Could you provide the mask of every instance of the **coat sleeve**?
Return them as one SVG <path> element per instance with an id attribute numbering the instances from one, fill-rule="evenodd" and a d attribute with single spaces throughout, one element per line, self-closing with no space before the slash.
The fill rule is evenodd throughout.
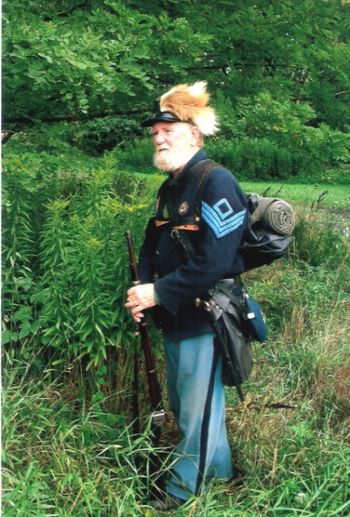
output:
<path id="1" fill-rule="evenodd" d="M 234 260 L 247 224 L 247 208 L 244 196 L 233 176 L 223 168 L 213 170 L 208 179 L 200 202 L 201 218 L 201 241 L 194 256 L 189 259 L 175 270 L 155 282 L 155 290 L 161 305 L 175 315 L 181 307 L 192 302 L 199 296 L 203 295 L 214 286 L 218 280 L 230 274 Z"/>

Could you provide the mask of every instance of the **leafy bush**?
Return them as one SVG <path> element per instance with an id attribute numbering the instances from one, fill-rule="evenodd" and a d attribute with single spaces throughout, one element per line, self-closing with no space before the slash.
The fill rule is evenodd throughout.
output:
<path id="1" fill-rule="evenodd" d="M 84 172 L 45 170 L 45 160 L 29 164 L 25 155 L 20 159 L 8 158 L 4 175 L 4 258 L 5 270 L 3 291 L 5 316 L 4 345 L 16 355 L 24 357 L 36 346 L 38 350 L 34 363 L 38 368 L 43 363 L 68 364 L 75 358 L 97 369 L 102 368 L 110 349 L 128 348 L 131 332 L 130 323 L 123 306 L 126 287 L 129 283 L 123 230 L 130 227 L 138 240 L 153 203 L 155 186 L 150 179 L 145 182 L 118 171 L 113 160 L 107 159 L 94 169 Z"/>
<path id="2" fill-rule="evenodd" d="M 122 168 L 129 170 L 141 170 L 145 172 L 149 170 L 155 171 L 153 164 L 153 147 L 149 137 L 138 140 L 134 139 L 124 142 L 124 145 L 115 149 L 114 153 Z"/>
<path id="3" fill-rule="evenodd" d="M 349 246 L 345 236 L 342 235 L 342 230 L 336 217 L 331 221 L 327 218 L 317 215 L 317 211 L 311 211 L 307 216 L 300 219 L 297 224 L 294 233 L 294 250 L 297 256 L 312 266 L 322 266 L 337 271 L 341 271 L 348 268 L 350 263 L 349 250 Z"/>
<path id="4" fill-rule="evenodd" d="M 218 139 L 213 141 L 207 141 L 206 146 L 209 156 L 226 167 L 241 179 L 257 179 L 280 178 L 286 178 L 296 174 L 298 170 L 298 162 L 289 150 L 283 148 L 267 139 L 257 140 L 243 140 L 238 142 Z"/>
<path id="5" fill-rule="evenodd" d="M 95 156 L 111 150 L 118 146 L 123 147 L 130 139 L 134 140 L 137 135 L 141 137 L 143 132 L 140 126 L 140 120 L 136 117 L 130 118 L 126 117 L 106 117 L 102 119 L 97 119 L 85 122 L 76 122 L 68 125 L 66 139 L 74 146 L 82 150 L 88 154 Z"/>
<path id="6" fill-rule="evenodd" d="M 218 137 L 207 142 L 206 147 L 212 157 L 230 169 L 241 178 L 263 179 L 272 178 L 289 178 L 295 176 L 303 176 L 310 182 L 313 178 L 322 179 L 322 174 L 326 168 L 332 168 L 350 163 L 350 138 L 348 133 L 332 129 L 325 124 L 315 127 L 310 126 L 316 114 L 308 104 L 298 103 L 293 103 L 287 99 L 275 100 L 269 92 L 261 92 L 253 98 L 238 97 L 236 110 L 224 99 L 220 99 L 219 105 L 223 111 L 223 132 L 224 138 Z"/>

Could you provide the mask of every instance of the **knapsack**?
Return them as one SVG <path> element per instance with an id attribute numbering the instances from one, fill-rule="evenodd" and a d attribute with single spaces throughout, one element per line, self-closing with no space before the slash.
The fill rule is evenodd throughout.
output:
<path id="1" fill-rule="evenodd" d="M 244 272 L 270 263 L 285 256 L 292 241 L 291 235 L 295 224 L 294 212 L 291 206 L 286 202 L 278 198 L 266 198 L 253 193 L 246 193 L 248 212 L 248 226 L 243 238 L 239 251 L 244 260 L 245 267 Z M 199 206 L 204 189 L 210 173 L 215 169 L 222 166 L 212 160 L 206 159 L 199 162 L 193 167 L 188 182 L 192 181 L 197 174 L 201 175 L 195 199 L 195 205 L 196 223 L 200 221 L 200 211 Z M 180 230 L 174 233 L 187 256 L 192 255 L 194 251 L 186 233 Z M 169 209 L 171 216 L 171 222 L 175 224 L 177 215 L 171 206 L 172 202 L 169 200 L 170 204 Z"/>
<path id="2" fill-rule="evenodd" d="M 245 271 L 269 264 L 278 259 L 284 257 L 287 252 L 292 240 L 291 235 L 295 225 L 294 213 L 292 207 L 285 201 L 278 198 L 267 198 L 250 193 L 246 194 L 247 198 L 249 214 L 248 228 L 245 234 L 244 239 L 240 247 L 240 251 L 244 258 L 245 267 Z"/>

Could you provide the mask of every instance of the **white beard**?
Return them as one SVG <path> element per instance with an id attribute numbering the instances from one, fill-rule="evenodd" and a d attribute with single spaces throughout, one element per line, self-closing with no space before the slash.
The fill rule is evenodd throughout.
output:
<path id="1" fill-rule="evenodd" d="M 192 157 L 194 153 L 189 154 L 188 149 L 185 152 L 183 149 L 175 147 L 169 150 L 157 151 L 154 153 L 153 160 L 155 167 L 162 171 L 167 172 L 174 172 L 178 170 L 183 168 L 186 164 Z"/>

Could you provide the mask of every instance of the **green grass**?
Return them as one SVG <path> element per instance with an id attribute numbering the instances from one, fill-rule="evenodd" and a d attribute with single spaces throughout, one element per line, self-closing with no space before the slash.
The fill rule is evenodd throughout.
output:
<path id="1" fill-rule="evenodd" d="M 264 195 L 268 197 L 280 197 L 294 204 L 309 207 L 316 205 L 320 208 L 331 208 L 335 210 L 350 210 L 350 185 L 333 185 L 318 183 L 314 184 L 294 183 L 275 181 L 257 181 L 253 182 L 245 181 L 240 181 L 240 185 L 245 192 L 255 192 L 260 195 Z M 166 176 L 158 173 L 142 173 L 138 171 L 134 173 L 138 178 L 146 179 L 152 177 L 154 182 L 157 184 L 162 182 Z"/>
<path id="2" fill-rule="evenodd" d="M 52 382 L 50 372 L 42 372 L 41 378 L 31 378 L 26 368 L 14 361 L 5 376 L 6 387 L 3 392 L 3 404 L 5 408 L 3 423 L 4 442 L 3 453 L 3 515 L 28 517 L 49 516 L 82 516 L 133 515 L 142 497 L 142 486 L 145 479 L 137 475 L 136 455 L 146 456 L 149 448 L 147 435 L 132 441 L 130 429 L 117 415 L 103 411 L 98 404 L 87 407 L 81 406 L 77 411 L 69 398 L 69 387 L 58 382 Z"/>
<path id="3" fill-rule="evenodd" d="M 292 203 L 309 206 L 316 203 L 321 207 L 325 207 L 340 210 L 350 210 L 350 185 L 309 184 L 274 182 L 248 182 L 242 181 L 241 185 L 244 191 L 267 195 L 269 197 L 280 197 Z"/>

